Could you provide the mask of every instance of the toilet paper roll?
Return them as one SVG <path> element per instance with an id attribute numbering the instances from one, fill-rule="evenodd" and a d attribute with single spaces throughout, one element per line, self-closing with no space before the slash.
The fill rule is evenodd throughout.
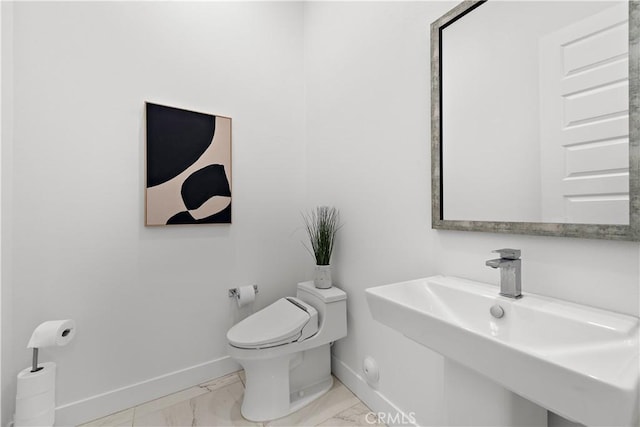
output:
<path id="1" fill-rule="evenodd" d="M 45 393 L 49 390 L 53 390 L 55 386 L 56 366 L 55 362 L 45 362 L 38 365 L 39 367 L 44 368 L 36 372 L 31 372 L 31 367 L 26 368 L 19 372 L 17 379 L 17 389 L 16 396 L 18 399 L 39 394 Z"/>
<path id="2" fill-rule="evenodd" d="M 39 325 L 34 331 L 27 346 L 29 348 L 40 348 L 52 346 L 63 346 L 69 343 L 75 335 L 76 326 L 74 321 L 70 319 L 65 320 L 46 321 Z"/>
<path id="3" fill-rule="evenodd" d="M 26 368 L 18 374 L 17 383 L 15 419 L 15 427 L 30 426 L 51 426 L 54 424 L 55 412 L 55 388 L 56 364 L 52 362 L 47 362 L 39 365 L 42 369 L 36 372 L 31 372 L 31 368 Z"/>
<path id="4" fill-rule="evenodd" d="M 16 399 L 16 407 L 15 418 L 28 419 L 50 411 L 55 409 L 55 391 L 52 389 L 47 392 L 24 398 Z"/>
<path id="5" fill-rule="evenodd" d="M 238 307 L 242 307 L 254 302 L 255 298 L 255 291 L 253 286 L 243 286 L 238 289 L 237 301 Z"/>

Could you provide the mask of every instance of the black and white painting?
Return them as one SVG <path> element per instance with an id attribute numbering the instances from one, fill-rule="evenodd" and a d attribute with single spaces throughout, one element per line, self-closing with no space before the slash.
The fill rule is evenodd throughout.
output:
<path id="1" fill-rule="evenodd" d="M 146 103 L 146 225 L 198 224 L 231 223 L 231 118 L 218 116 L 150 103 Z"/>

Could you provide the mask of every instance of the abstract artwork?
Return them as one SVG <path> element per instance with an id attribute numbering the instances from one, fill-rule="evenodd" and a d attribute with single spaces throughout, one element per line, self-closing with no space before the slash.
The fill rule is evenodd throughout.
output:
<path id="1" fill-rule="evenodd" d="M 231 118 L 200 113 L 146 102 L 146 225 L 200 224 L 231 223 Z"/>

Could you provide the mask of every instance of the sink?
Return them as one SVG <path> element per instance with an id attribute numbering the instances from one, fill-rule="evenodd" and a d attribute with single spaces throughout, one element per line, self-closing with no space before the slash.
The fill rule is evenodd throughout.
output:
<path id="1" fill-rule="evenodd" d="M 402 333 L 411 339 L 487 377 L 513 392 L 543 407 L 572 420 L 588 425 L 638 425 L 640 350 L 639 344 L 640 320 L 635 317 L 528 293 L 516 300 L 500 296 L 496 286 L 449 276 L 435 276 L 366 289 L 366 297 L 374 319 Z M 505 311 L 503 317 L 497 318 L 490 314 L 490 308 L 497 304 Z"/>

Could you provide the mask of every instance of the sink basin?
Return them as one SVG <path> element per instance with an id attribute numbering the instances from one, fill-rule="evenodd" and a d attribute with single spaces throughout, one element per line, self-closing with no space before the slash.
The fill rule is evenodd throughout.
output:
<path id="1" fill-rule="evenodd" d="M 366 289 L 366 297 L 374 319 L 397 330 L 413 340 L 488 377 L 504 387 L 537 404 L 572 420 L 589 425 L 638 425 L 640 347 L 639 343 L 640 323 L 638 318 L 528 293 L 516 300 L 499 296 L 497 286 L 447 276 L 435 276 Z M 489 312 L 495 303 L 502 307 L 505 316 L 496 319 Z"/>

